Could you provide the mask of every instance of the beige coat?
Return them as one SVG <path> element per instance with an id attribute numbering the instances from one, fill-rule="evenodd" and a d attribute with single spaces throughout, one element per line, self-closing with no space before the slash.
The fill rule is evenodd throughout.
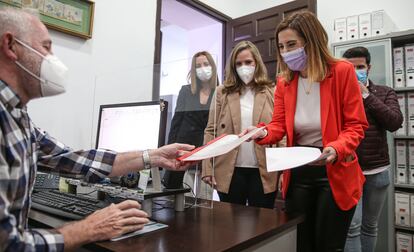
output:
<path id="1" fill-rule="evenodd" d="M 209 142 L 217 136 L 224 134 L 239 134 L 242 130 L 241 123 L 240 97 L 238 92 L 229 94 L 223 93 L 223 86 L 216 88 L 216 94 L 212 99 L 208 122 L 204 136 L 204 143 Z M 217 191 L 224 193 L 228 193 L 236 161 L 239 147 L 226 154 L 212 159 L 203 161 L 202 177 L 207 176 L 214 176 L 217 183 Z M 253 125 L 257 125 L 260 122 L 269 123 L 272 118 L 274 95 L 274 87 L 268 87 L 261 91 L 255 93 L 253 112 Z M 277 179 L 278 175 L 276 172 L 268 173 L 266 170 L 265 147 L 269 147 L 255 144 L 254 148 L 257 158 L 261 178 L 263 186 L 264 193 L 269 193 L 274 192 L 277 188 Z M 214 167 L 214 175 L 213 172 L 213 165 Z"/>

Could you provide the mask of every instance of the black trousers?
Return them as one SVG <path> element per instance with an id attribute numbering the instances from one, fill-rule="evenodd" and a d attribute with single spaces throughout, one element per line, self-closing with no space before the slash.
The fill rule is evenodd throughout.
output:
<path id="1" fill-rule="evenodd" d="M 244 205 L 266 208 L 273 208 L 276 194 L 276 191 L 268 194 L 264 194 L 263 187 L 259 171 L 257 168 L 245 168 L 235 167 L 230 186 L 228 194 L 220 192 L 218 192 L 219 197 L 220 201 Z"/>
<path id="2" fill-rule="evenodd" d="M 341 210 L 336 204 L 327 178 L 325 166 L 305 166 L 299 168 L 293 169 L 291 175 L 291 180 L 286 197 L 286 211 L 289 213 L 295 212 L 305 214 L 305 220 L 303 224 L 298 225 L 297 238 L 297 252 L 306 252 L 343 251 L 348 231 L 355 209 L 355 207 L 350 210 L 346 211 Z"/>

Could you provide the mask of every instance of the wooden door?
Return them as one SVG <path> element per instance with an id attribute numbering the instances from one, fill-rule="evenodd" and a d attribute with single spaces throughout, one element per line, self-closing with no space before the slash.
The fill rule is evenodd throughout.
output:
<path id="1" fill-rule="evenodd" d="M 273 80 L 275 80 L 276 70 L 276 60 L 275 51 L 276 47 L 275 42 L 275 34 L 274 34 L 276 26 L 280 23 L 283 18 L 288 16 L 295 12 L 302 10 L 309 10 L 316 13 L 316 0 L 296 0 L 291 2 L 268 9 L 230 20 L 226 25 L 226 58 L 227 60 L 233 47 L 239 42 L 243 40 L 248 40 L 254 43 L 258 48 L 268 71 L 269 77 Z"/>

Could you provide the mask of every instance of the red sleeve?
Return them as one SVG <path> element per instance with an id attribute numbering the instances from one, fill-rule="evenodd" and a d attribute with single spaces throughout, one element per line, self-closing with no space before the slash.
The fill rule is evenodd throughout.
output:
<path id="1" fill-rule="evenodd" d="M 363 138 L 365 129 L 368 128 L 368 123 L 366 117 L 363 103 L 360 88 L 352 65 L 348 64 L 344 66 L 344 68 L 338 75 L 339 81 L 337 82 L 341 87 L 342 96 L 339 97 L 343 100 L 339 101 L 343 104 L 341 130 L 337 139 L 327 144 L 327 146 L 332 146 L 336 151 L 338 155 L 338 160 L 341 161 L 345 157 L 352 154 L 356 149 L 360 142 Z"/>
<path id="2" fill-rule="evenodd" d="M 268 132 L 267 136 L 261 139 L 257 139 L 256 142 L 261 145 L 274 144 L 280 141 L 284 137 L 286 130 L 285 116 L 284 95 L 286 82 L 279 78 L 278 79 L 275 91 L 274 100 L 274 108 L 272 117 L 272 121 L 266 125 L 263 123 L 258 123 L 258 127 L 266 126 L 266 129 Z"/>

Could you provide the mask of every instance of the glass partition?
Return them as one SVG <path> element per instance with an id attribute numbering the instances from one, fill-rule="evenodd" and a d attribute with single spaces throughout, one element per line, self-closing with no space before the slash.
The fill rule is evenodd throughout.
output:
<path id="1" fill-rule="evenodd" d="M 92 112 L 93 116 L 92 137 L 91 142 L 95 145 L 97 135 L 100 105 L 148 102 L 152 100 L 153 81 L 159 77 L 160 85 L 160 97 L 164 102 L 167 113 L 162 144 L 177 143 L 185 143 L 194 145 L 198 147 L 204 145 L 204 133 L 207 123 L 212 129 L 215 136 L 215 122 L 216 118 L 212 116 L 209 123 L 209 113 L 218 82 L 215 65 L 218 59 L 214 55 L 206 56 L 202 54 L 198 56 L 170 62 L 164 62 L 159 65 L 153 65 L 134 67 L 125 70 L 99 74 L 95 79 L 95 88 Z M 212 199 L 218 199 L 211 186 L 202 181 L 203 171 L 203 165 L 201 161 L 184 172 L 172 172 L 162 168 L 160 176 L 163 190 L 185 187 L 191 188 L 191 192 L 186 194 L 186 207 L 196 206 L 212 208 Z M 208 165 L 209 174 L 214 175 L 214 166 Z M 213 164 L 213 160 L 204 161 Z M 142 124 L 146 123 L 143 118 Z"/>

